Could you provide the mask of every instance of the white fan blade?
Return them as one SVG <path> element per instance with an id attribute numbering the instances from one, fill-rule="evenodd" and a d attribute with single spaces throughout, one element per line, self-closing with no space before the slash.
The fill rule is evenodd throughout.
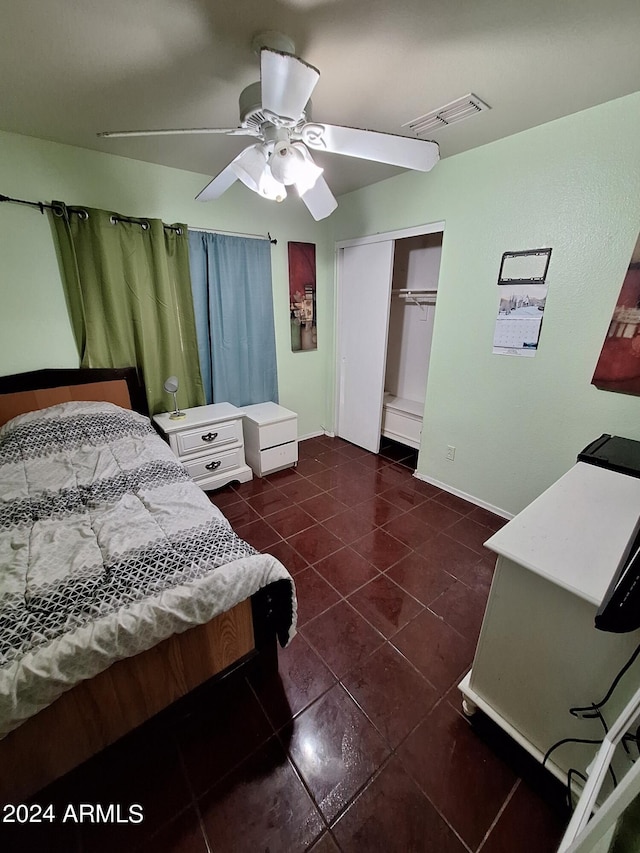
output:
<path id="1" fill-rule="evenodd" d="M 294 124 L 298 122 L 316 84 L 320 75 L 318 70 L 294 55 L 263 48 L 261 52 L 261 97 L 263 110 Z"/>
<path id="2" fill-rule="evenodd" d="M 227 165 L 217 176 L 212 179 L 196 197 L 197 201 L 207 201 L 219 198 L 238 178 L 233 168 L 234 164 L 238 158 L 235 158 L 232 162 Z"/>
<path id="3" fill-rule="evenodd" d="M 337 202 L 326 182 L 324 178 L 320 175 L 312 188 L 301 194 L 301 198 L 315 220 L 318 221 L 327 217 L 337 208 Z"/>
<path id="4" fill-rule="evenodd" d="M 253 135 L 257 135 L 255 130 L 247 128 L 240 127 L 236 128 L 194 128 L 172 129 L 142 130 L 102 132 L 97 133 L 98 137 L 106 138 L 123 137 L 159 136 L 166 135 L 201 134 Z"/>
<path id="5" fill-rule="evenodd" d="M 368 130 L 312 122 L 305 124 L 300 131 L 303 141 L 311 148 L 389 164 L 420 171 L 428 171 L 439 161 L 439 147 L 435 142 Z"/>

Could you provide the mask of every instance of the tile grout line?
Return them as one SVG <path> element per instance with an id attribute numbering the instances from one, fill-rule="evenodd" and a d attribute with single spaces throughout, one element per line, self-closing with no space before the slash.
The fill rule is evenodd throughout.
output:
<path id="1" fill-rule="evenodd" d="M 512 788 L 491 824 L 477 849 L 476 853 L 480 853 L 485 844 L 488 840 L 490 835 L 494 829 L 498 822 L 514 795 L 521 782 L 521 778 L 517 778 Z"/>

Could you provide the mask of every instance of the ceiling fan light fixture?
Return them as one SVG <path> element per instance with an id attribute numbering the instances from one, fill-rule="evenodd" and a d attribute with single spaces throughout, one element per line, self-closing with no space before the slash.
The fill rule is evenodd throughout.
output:
<path id="1" fill-rule="evenodd" d="M 305 146 L 301 143 L 291 143 L 287 141 L 280 141 L 275 144 L 274 149 L 269 161 L 271 173 L 276 180 L 285 185 L 295 185 L 301 194 L 312 188 L 324 170 L 314 163 Z"/>
<path id="2" fill-rule="evenodd" d="M 259 184 L 258 193 L 263 197 L 276 202 L 282 202 L 287 196 L 287 191 L 285 186 L 281 183 L 275 180 L 270 173 L 269 169 L 265 167 L 265 170 Z"/>
<path id="3" fill-rule="evenodd" d="M 232 162 L 231 167 L 239 180 L 250 189 L 265 198 L 280 202 L 287 196 L 286 189 L 282 183 L 275 180 L 268 167 L 267 154 L 265 145 L 259 144 L 247 147 L 236 160 Z"/>
<path id="4" fill-rule="evenodd" d="M 277 181 L 285 185 L 291 185 L 295 183 L 298 175 L 304 166 L 304 161 L 302 155 L 287 141 L 282 141 L 275 144 L 274 149 L 269 162 L 271 173 Z"/>
<path id="5" fill-rule="evenodd" d="M 258 144 L 250 146 L 243 151 L 233 162 L 231 166 L 238 179 L 250 189 L 255 192 L 259 192 L 259 184 L 267 165 L 267 157 L 263 146 Z"/>
<path id="6" fill-rule="evenodd" d="M 296 187 L 301 195 L 314 187 L 317 181 L 323 173 L 323 169 L 315 163 L 305 145 L 299 142 L 295 142 L 292 146 L 301 153 L 304 162 L 304 166 L 300 170 L 296 183 Z"/>

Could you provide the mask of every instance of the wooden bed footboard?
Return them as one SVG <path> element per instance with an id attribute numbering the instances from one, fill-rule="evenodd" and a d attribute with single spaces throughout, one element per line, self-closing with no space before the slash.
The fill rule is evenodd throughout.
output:
<path id="1" fill-rule="evenodd" d="M 248 599 L 210 621 L 173 636 L 137 656 L 119 661 L 92 679 L 81 682 L 0 741 L 0 802 L 19 802 L 86 760 L 213 676 L 248 658 L 255 649 L 251 599 Z M 275 636 L 270 644 L 275 651 Z"/>

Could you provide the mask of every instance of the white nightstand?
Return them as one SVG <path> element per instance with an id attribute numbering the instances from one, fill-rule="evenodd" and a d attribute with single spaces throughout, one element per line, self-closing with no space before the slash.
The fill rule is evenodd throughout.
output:
<path id="1" fill-rule="evenodd" d="M 298 459 L 297 413 L 271 402 L 267 402 L 242 407 L 244 426 L 245 448 L 247 461 L 256 475 L 261 476 L 295 465 Z"/>
<path id="2" fill-rule="evenodd" d="M 184 409 L 186 417 L 180 420 L 172 420 L 169 413 L 161 413 L 153 416 L 153 421 L 169 442 L 170 446 L 196 484 L 204 490 L 217 489 L 233 481 L 245 482 L 251 480 L 253 475 L 245 460 L 242 421 L 243 412 L 228 402 Z"/>

